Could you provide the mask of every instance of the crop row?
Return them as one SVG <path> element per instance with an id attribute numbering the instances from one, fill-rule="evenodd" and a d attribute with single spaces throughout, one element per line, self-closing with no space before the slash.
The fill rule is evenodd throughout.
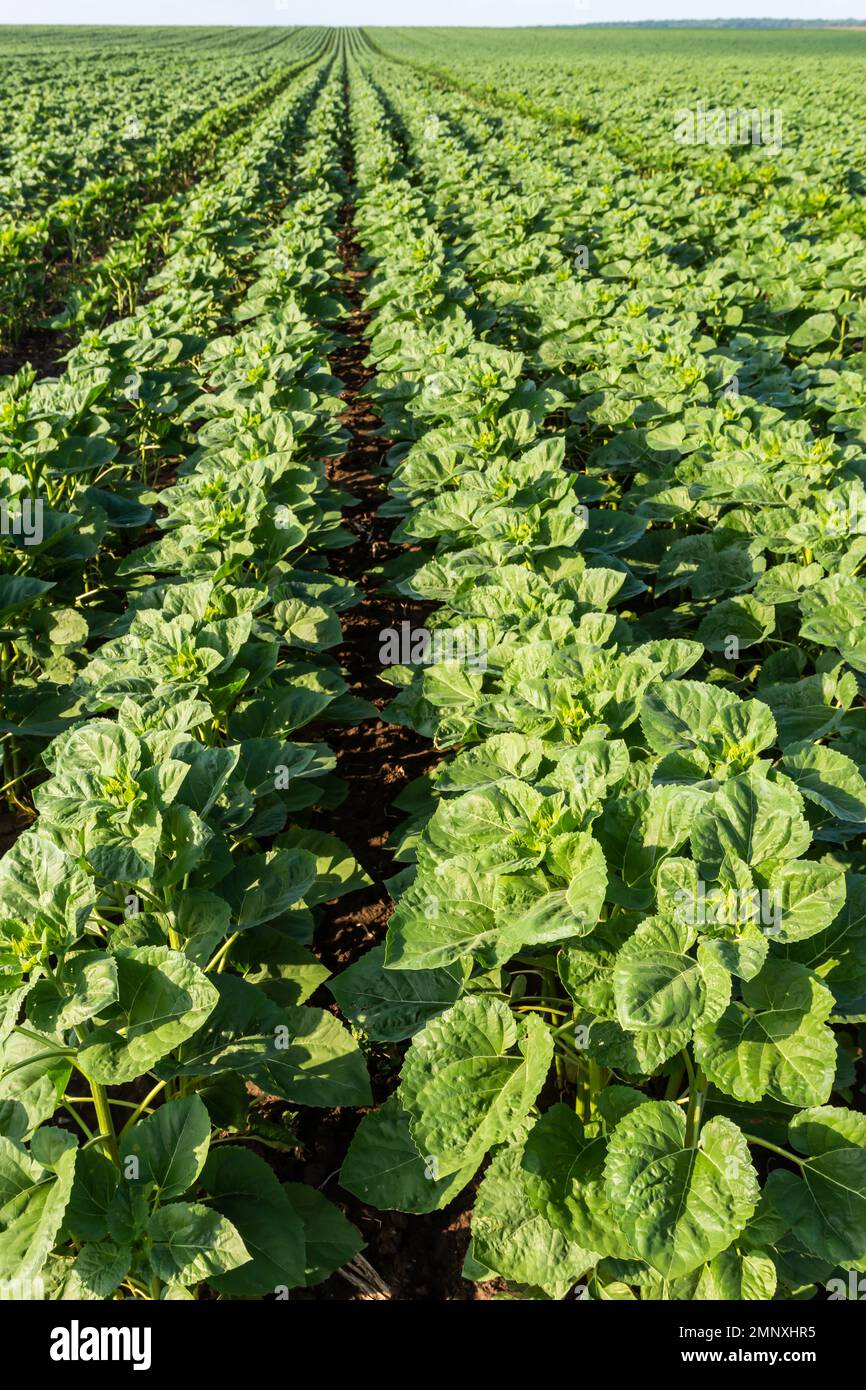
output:
<path id="1" fill-rule="evenodd" d="M 469 1277 L 502 1276 L 535 1296 L 560 1297 L 578 1281 L 590 1298 L 773 1298 L 823 1282 L 866 1256 L 866 1128 L 848 1103 L 864 1005 L 862 836 L 866 812 L 853 607 L 860 543 L 833 533 L 826 520 L 859 479 L 859 448 L 818 404 L 816 386 L 845 371 L 813 323 L 814 293 L 770 356 L 761 322 L 720 347 L 673 286 L 664 308 L 635 312 L 631 276 L 564 266 L 554 212 L 536 194 L 549 159 L 514 158 L 507 187 L 495 140 L 487 151 L 484 119 L 459 104 L 455 122 L 419 80 L 364 61 L 352 71 L 361 243 L 374 261 L 367 292 L 376 404 L 391 442 L 387 516 L 400 518 L 392 538 L 411 544 L 387 574 L 392 593 L 437 602 L 426 662 L 403 658 L 383 674 L 399 690 L 385 716 L 456 752 L 400 797 L 409 818 L 394 847 L 402 864 L 387 939 L 333 983 L 343 1013 L 376 1040 L 410 1039 L 397 1094 L 362 1121 L 342 1171 L 343 1184 L 373 1205 L 425 1212 L 450 1202 L 492 1154 L 475 1198 Z M 544 269 L 583 305 L 586 362 L 565 348 L 544 377 L 544 317 L 526 259 L 529 229 Z M 594 382 L 622 340 L 631 361 L 611 382 Z M 668 609 L 658 598 L 685 587 L 690 597 Z M 724 391 L 739 368 L 739 392 Z"/>
<path id="2" fill-rule="evenodd" d="M 316 31 L 278 32 L 278 45 L 261 46 L 258 34 L 235 34 L 228 40 L 212 33 L 196 46 L 188 32 L 179 51 L 151 30 L 139 43 L 119 42 L 111 52 L 104 33 L 66 31 L 60 50 L 55 36 L 30 30 L 22 51 L 8 25 L 0 39 L 4 62 L 0 85 L 0 208 L 5 219 L 31 218 L 46 211 L 53 202 L 80 191 L 88 182 L 118 173 L 139 174 L 159 148 L 158 160 L 164 158 L 164 144 L 201 121 L 207 112 L 230 104 L 272 75 L 278 66 L 289 67 L 321 46 L 324 36 Z M 93 101 L 94 65 L 99 67 L 99 101 Z"/>
<path id="3" fill-rule="evenodd" d="M 6 342 L 47 317 L 46 309 L 72 292 L 73 311 L 59 317 L 58 326 L 74 323 L 80 295 L 80 267 L 100 251 L 111 250 L 112 239 L 129 226 L 130 217 L 143 208 L 142 226 L 134 243 L 139 258 L 126 262 L 140 267 L 142 247 L 172 224 L 173 196 L 203 174 L 231 166 L 232 159 L 241 152 L 253 121 L 274 102 L 295 77 L 319 57 L 317 52 L 290 66 L 281 66 L 232 101 L 209 109 L 193 126 L 156 145 L 145 166 L 93 178 L 79 190 L 55 200 L 39 217 L 9 225 L 0 232 L 0 275 L 4 287 L 0 303 L 0 340 Z M 125 266 L 114 267 L 109 256 L 108 265 L 96 269 L 97 278 L 115 277 Z"/>
<path id="4" fill-rule="evenodd" d="M 340 1211 L 315 1190 L 285 1182 L 241 1140 L 255 1139 L 279 1152 L 295 1147 L 291 1113 L 271 1124 L 250 1112 L 251 1085 L 292 1107 L 367 1104 L 370 1084 L 358 1044 L 332 1014 L 305 1004 L 326 974 L 309 949 L 316 907 L 366 881 L 344 846 L 309 823 L 308 808 L 336 802 L 342 794 L 327 746 L 295 737 L 312 720 L 356 719 L 361 712 L 328 650 L 340 641 L 339 611 L 357 601 L 352 585 L 328 576 L 327 550 L 346 543 L 339 510 L 347 499 L 327 485 L 324 461 L 342 448 L 337 390 L 325 356 L 339 340 L 325 323 L 340 315 L 337 215 L 342 198 L 342 89 L 334 72 L 322 88 L 295 153 L 287 104 L 267 122 L 244 181 L 208 208 L 219 247 L 241 239 L 240 277 L 202 245 L 187 254 L 218 270 L 212 281 L 186 276 L 172 306 L 147 306 L 134 339 L 127 324 L 108 336 L 146 371 L 148 346 L 164 372 L 173 359 L 195 365 L 175 393 L 174 416 L 190 442 L 173 482 L 159 494 L 161 537 L 128 552 L 116 573 L 129 601 L 106 625 L 75 686 L 88 716 L 52 741 L 42 757 L 50 776 L 33 793 L 38 817 L 0 861 L 3 1073 L 0 1082 L 3 1229 L 0 1233 L 0 1277 L 54 1298 L 190 1298 L 203 1280 L 222 1295 L 256 1297 L 319 1281 L 354 1255 L 362 1242 Z M 259 214 L 290 187 L 293 198 L 274 227 L 246 225 L 245 199 L 260 179 Z M 171 336 L 148 336 L 148 311 Z M 192 322 L 215 327 L 188 345 Z"/>
<path id="5" fill-rule="evenodd" d="M 276 105 L 227 177 L 199 188 L 184 203 L 185 217 L 169 238 L 165 266 L 152 282 L 153 295 L 129 317 L 85 338 L 70 355 L 67 370 L 59 379 L 39 379 L 28 369 L 9 381 L 4 392 L 3 444 L 8 465 L 2 484 L 5 514 L 3 595 L 6 762 L 9 776 L 21 776 L 18 742 L 53 735 L 81 711 L 82 693 L 74 684 L 87 643 L 99 638 L 116 617 L 115 570 L 131 535 L 151 521 L 158 489 L 178 455 L 184 455 L 185 413 L 201 395 L 201 355 L 209 339 L 232 319 L 264 234 L 287 196 L 294 153 L 303 145 L 308 114 L 323 77 L 321 71 L 302 77 Z M 33 691 L 37 683 L 41 699 L 34 709 Z M 284 279 L 292 282 L 287 259 Z"/>

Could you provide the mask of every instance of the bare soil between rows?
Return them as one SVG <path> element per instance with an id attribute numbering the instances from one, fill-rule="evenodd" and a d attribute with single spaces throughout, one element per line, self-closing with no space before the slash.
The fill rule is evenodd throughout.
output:
<path id="1" fill-rule="evenodd" d="M 347 276 L 345 291 L 353 307 L 350 319 L 342 327 L 352 342 L 333 356 L 332 368 L 344 383 L 342 423 L 352 436 L 345 454 L 329 467 L 329 479 L 359 501 L 344 517 L 357 538 L 353 546 L 331 553 L 330 571 L 355 582 L 363 594 L 362 603 L 342 614 L 343 643 L 336 653 L 353 693 L 382 709 L 394 692 L 379 679 L 381 631 L 406 621 L 421 627 L 432 605 L 416 604 L 383 593 L 381 580 L 371 572 L 404 548 L 390 543 L 391 524 L 377 515 L 388 494 L 383 477 L 387 441 L 378 432 L 380 422 L 367 401 L 358 396 L 374 374 L 366 365 L 368 316 L 362 308 L 362 283 L 367 273 L 358 266 L 359 250 L 350 202 L 342 208 L 341 252 Z M 339 1272 L 317 1287 L 292 1292 L 295 1299 L 344 1301 L 374 1297 L 426 1301 L 489 1299 L 492 1286 L 478 1286 L 462 1278 L 475 1184 L 471 1184 L 445 1211 L 419 1216 L 375 1210 L 339 1187 L 338 1171 L 363 1111 L 340 1109 L 328 1112 L 300 1111 L 297 1128 L 305 1151 L 300 1159 L 269 1159 L 282 1176 L 317 1186 L 344 1211 L 366 1240 L 363 1254 L 389 1292 L 360 1291 Z M 342 971 L 383 938 L 393 905 L 384 882 L 398 869 L 385 843 L 405 816 L 392 803 L 410 781 L 436 764 L 439 756 L 428 741 L 383 719 L 369 719 L 356 726 L 319 725 L 308 732 L 327 741 L 337 757 L 337 772 L 348 784 L 348 796 L 338 808 L 319 814 L 316 824 L 343 839 L 372 880 L 371 886 L 325 906 L 314 940 L 316 953 L 332 972 Z M 375 1101 L 380 1104 L 397 1085 L 404 1045 L 371 1045 L 367 1055 Z M 322 987 L 312 1002 L 335 1010 L 330 992 Z M 345 168 L 351 184 L 354 164 L 348 151 Z"/>

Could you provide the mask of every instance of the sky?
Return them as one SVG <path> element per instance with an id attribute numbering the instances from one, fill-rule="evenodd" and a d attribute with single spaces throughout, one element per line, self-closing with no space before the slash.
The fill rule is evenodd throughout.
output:
<path id="1" fill-rule="evenodd" d="M 88 0 L 25 0 L 0 0 L 0 21 L 4 24 L 312 24 L 367 25 L 388 24 L 473 25 L 594 24 L 631 19 L 700 19 L 761 17 L 781 19 L 850 18 L 866 19 L 866 0 L 531 0 L 390 0 L 181 0 Z"/>
<path id="2" fill-rule="evenodd" d="M 0 23 L 109 24 L 290 24 L 381 25 L 523 25 L 670 19 L 752 17 L 793 18 L 854 18 L 866 20 L 866 0 L 533 0 L 529 4 L 524 0 L 179 0 L 72 0 L 26 0 L 0 0 Z"/>

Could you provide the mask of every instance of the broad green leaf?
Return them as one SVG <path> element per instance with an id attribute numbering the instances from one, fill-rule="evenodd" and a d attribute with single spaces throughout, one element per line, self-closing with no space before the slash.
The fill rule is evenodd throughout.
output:
<path id="1" fill-rule="evenodd" d="M 13 1201 L 0 1215 L 0 1276 L 5 1280 L 31 1280 L 39 1275 L 57 1239 L 73 1185 L 78 1149 L 73 1147 L 62 1154 L 53 1173 L 45 1172 L 32 1178 L 30 1189 L 20 1189 Z"/>
<path id="2" fill-rule="evenodd" d="M 251 1257 L 236 1228 L 220 1213 L 201 1204 L 175 1202 L 159 1208 L 147 1222 L 147 1234 L 151 1243 L 149 1249 L 151 1265 L 157 1277 L 166 1281 L 189 1285 L 210 1279 L 246 1264 Z"/>
<path id="3" fill-rule="evenodd" d="M 313 1106 L 361 1106 L 373 1103 L 365 1060 L 356 1042 L 342 1024 L 327 1011 L 305 1006 L 280 1009 L 280 1019 L 263 1055 L 246 1073 L 264 1090 L 287 1100 Z"/>
<path id="4" fill-rule="evenodd" d="M 705 1011 L 709 996 L 721 986 L 723 1008 L 730 991 L 730 981 L 725 982 L 726 972 L 713 960 L 708 961 L 706 969 L 701 960 L 685 953 L 694 935 L 686 926 L 659 919 L 647 919 L 618 954 L 613 973 L 613 986 L 619 1024 L 627 1031 L 692 1028 Z"/>
<path id="5" fill-rule="evenodd" d="M 391 1096 L 383 1105 L 363 1116 L 346 1154 L 340 1174 L 340 1185 L 367 1204 L 381 1210 L 390 1209 L 417 1214 L 438 1210 L 447 1205 L 475 1174 L 476 1163 L 443 1178 L 438 1177 L 438 1164 L 434 1156 L 422 1157 L 411 1137 L 408 1116 L 396 1096 Z"/>
<path id="6" fill-rule="evenodd" d="M 493 1144 L 505 1141 L 530 1111 L 549 1069 L 554 1044 L 547 1028 L 536 1015 L 526 1015 L 519 1024 L 504 1003 L 474 995 L 463 998 L 416 1034 L 404 1063 L 399 1096 L 409 1114 L 412 1137 L 423 1158 L 436 1157 L 441 1177 L 478 1162 Z"/>
<path id="7" fill-rule="evenodd" d="M 846 894 L 845 874 L 842 869 L 831 864 L 817 863 L 811 860 L 795 860 L 785 864 L 771 876 L 767 897 L 772 907 L 773 925 L 765 928 L 769 937 L 775 942 L 785 944 L 805 939 L 822 931 L 832 923 L 842 910 Z"/>
<path id="8" fill-rule="evenodd" d="M 120 949 L 117 953 L 118 1003 L 115 1019 L 95 1029 L 87 1036 L 78 1053 L 78 1062 L 87 1076 L 100 1084 L 115 1085 L 135 1079 L 149 1070 L 164 1056 L 197 1031 L 217 1003 L 217 991 L 204 974 L 184 956 L 165 947 Z"/>
<path id="9" fill-rule="evenodd" d="M 344 1016 L 376 1041 L 393 1041 L 411 1037 L 430 1019 L 453 1004 L 463 988 L 463 971 L 456 965 L 446 969 L 416 971 L 385 968 L 385 946 L 375 946 L 328 984 Z"/>
<path id="10" fill-rule="evenodd" d="M 685 1146 L 686 1118 L 673 1102 L 652 1102 L 639 1106 L 619 1122 L 610 1139 L 605 1170 L 605 1193 L 620 1215 L 621 1225 L 636 1254 L 669 1280 L 688 1274 L 727 1248 L 745 1226 L 756 1207 L 759 1189 L 746 1142 L 736 1125 L 719 1116 L 702 1126 L 698 1147 Z"/>
<path id="11" fill-rule="evenodd" d="M 278 1004 L 295 1005 L 304 1003 L 329 976 L 329 972 L 312 952 L 298 943 L 281 928 L 265 924 L 243 934 L 233 945 L 231 956 L 233 963 L 251 983 L 259 985 Z"/>
<path id="12" fill-rule="evenodd" d="M 713 1301 L 772 1300 L 776 1290 L 777 1276 L 773 1259 L 766 1253 L 740 1253 L 732 1248 L 719 1254 L 702 1269 L 693 1298 L 697 1301 Z"/>
<path id="13" fill-rule="evenodd" d="M 215 1149 L 209 1156 L 202 1175 L 202 1184 L 210 1196 L 212 1205 L 229 1221 L 240 1237 L 251 1258 L 240 1266 L 218 1274 L 210 1280 L 219 1292 L 235 1296 L 253 1298 L 271 1294 L 280 1286 L 292 1288 L 305 1283 L 305 1243 L 303 1226 L 279 1181 L 266 1162 L 248 1149 L 234 1146 Z"/>
<path id="14" fill-rule="evenodd" d="M 798 743 L 787 747 L 780 763 L 781 770 L 794 781 L 803 795 L 843 822 L 866 822 L 866 783 L 856 764 L 840 750 L 811 743 Z"/>
<path id="15" fill-rule="evenodd" d="M 86 1244 L 76 1258 L 73 1267 L 75 1275 L 89 1296 L 100 1299 L 110 1299 L 130 1270 L 133 1254 L 131 1246 L 117 1243 L 111 1240 L 103 1240 L 98 1242 Z"/>
<path id="16" fill-rule="evenodd" d="M 238 928 L 243 930 L 271 920 L 302 899 L 316 881 L 316 862 L 313 855 L 302 849 L 283 849 L 240 859 L 232 873 L 220 883 L 220 890 L 235 909 Z"/>
<path id="17" fill-rule="evenodd" d="M 551 1298 L 561 1299 L 581 1276 L 596 1263 L 597 1255 L 581 1248 L 548 1223 L 544 1215 L 531 1204 L 525 1189 L 521 1164 L 522 1144 L 515 1144 L 495 1154 L 480 1185 L 472 1215 L 472 1256 L 489 1271 L 515 1283 L 541 1289 Z"/>
<path id="18" fill-rule="evenodd" d="M 709 651 L 723 653 L 730 648 L 731 638 L 737 639 L 737 652 L 763 642 L 775 628 L 775 611 L 773 607 L 748 595 L 740 595 L 717 603 L 699 625 L 697 635 Z"/>
<path id="19" fill-rule="evenodd" d="M 825 1022 L 834 1007 L 831 992 L 810 972 L 795 963 L 771 959 L 754 979 L 742 983 L 742 1001 L 733 1002 L 718 1021 L 699 1024 L 695 1032 L 696 1058 L 711 1081 L 722 1091 L 740 1101 L 755 1103 L 765 1097 L 799 1107 L 823 1104 L 831 1094 L 836 1066 L 836 1040 Z"/>
<path id="20" fill-rule="evenodd" d="M 0 1133 L 14 1140 L 25 1140 L 34 1129 L 53 1115 L 66 1088 L 71 1072 L 71 1060 L 66 1054 L 52 1055 L 50 1043 L 43 1043 L 19 1033 L 14 1033 L 6 1039 L 0 1061 Z M 4 1076 L 3 1069 L 9 1068 L 9 1074 Z"/>
<path id="21" fill-rule="evenodd" d="M 866 1149 L 866 1115 L 860 1112 L 832 1106 L 819 1106 L 802 1110 L 789 1121 L 788 1132 L 791 1143 L 798 1152 L 808 1155 L 821 1155 L 837 1149 L 855 1147 Z"/>
<path id="22" fill-rule="evenodd" d="M 75 1177 L 65 1219 L 71 1234 L 78 1240 L 99 1241 L 108 1236 L 110 1220 L 109 1213 L 117 1191 L 119 1179 L 119 1170 L 109 1157 L 96 1148 L 91 1147 L 81 1150 L 76 1168 Z"/>
<path id="23" fill-rule="evenodd" d="M 134 1180 L 156 1186 L 155 1196 L 161 1203 L 183 1194 L 194 1182 L 204 1165 L 210 1141 L 210 1120 L 207 1109 L 197 1095 L 175 1099 L 162 1105 L 153 1113 L 139 1120 L 129 1132 L 121 1148 L 121 1158 L 124 1164 L 131 1155 L 138 1159 L 138 1174 Z"/>
<path id="24" fill-rule="evenodd" d="M 315 880 L 304 896 L 304 901 L 310 906 L 336 898 L 368 886 L 371 881 L 342 841 L 336 837 L 319 831 L 294 829 L 279 836 L 276 843 L 279 848 L 296 849 L 312 855 L 315 861 Z"/>
<path id="25" fill-rule="evenodd" d="M 305 1277 L 307 1286 L 313 1286 L 325 1280 L 339 1268 L 350 1261 L 363 1247 L 364 1243 L 359 1233 L 334 1203 L 328 1200 L 318 1189 L 302 1183 L 283 1183 L 283 1191 L 295 1213 L 302 1223 L 305 1243 Z"/>
<path id="26" fill-rule="evenodd" d="M 788 340 L 790 345 L 799 349 L 810 349 L 825 341 L 836 334 L 837 328 L 836 316 L 831 312 L 820 312 L 811 315 L 790 335 Z"/>
<path id="27" fill-rule="evenodd" d="M 803 1163 L 798 1176 L 788 1170 L 776 1169 L 769 1176 L 766 1186 L 767 1195 L 806 1248 L 835 1265 L 846 1266 L 866 1260 L 866 1150 L 858 1147 L 829 1149 Z"/>
<path id="28" fill-rule="evenodd" d="M 25 922 L 38 935 L 46 931 L 53 944 L 63 950 L 76 939 L 98 895 L 92 878 L 47 835 L 34 828 L 22 834 L 0 861 L 0 917 Z M 0 924 L 0 942 L 4 936 Z"/>
<path id="29" fill-rule="evenodd" d="M 693 853 L 708 880 L 717 882 L 721 866 L 727 857 L 735 857 L 748 865 L 759 866 L 765 863 L 785 862 L 801 856 L 811 843 L 812 835 L 797 794 L 791 787 L 769 780 L 756 766 L 747 772 L 727 781 L 713 794 L 699 811 L 691 835 Z"/>
<path id="30" fill-rule="evenodd" d="M 82 951 L 67 958 L 62 972 L 52 979 L 37 982 L 30 994 L 27 1011 L 29 1020 L 36 1029 L 52 1033 L 74 1028 L 101 1013 L 117 1000 L 118 990 L 116 965 L 113 957 L 101 951 Z"/>
<path id="31" fill-rule="evenodd" d="M 603 1137 L 587 1133 L 582 1122 L 570 1107 L 558 1103 L 540 1117 L 531 1130 L 524 1149 L 522 1163 L 526 1192 L 532 1207 L 543 1215 L 552 1227 L 564 1234 L 570 1242 L 586 1250 L 594 1250 L 603 1255 L 627 1259 L 634 1254 L 620 1226 L 617 1210 L 605 1194 L 604 1177 L 607 1142 Z"/>

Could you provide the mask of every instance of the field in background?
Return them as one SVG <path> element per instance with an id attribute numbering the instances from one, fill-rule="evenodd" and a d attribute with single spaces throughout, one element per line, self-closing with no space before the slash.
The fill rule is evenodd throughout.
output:
<path id="1" fill-rule="evenodd" d="M 859 1298 L 866 1251 L 866 1128 L 862 1040 L 866 1003 L 866 221 L 862 95 L 866 33 L 850 32 L 408 29 L 14 29 L 0 33 L 0 1291 L 18 1299 L 482 1299 L 682 1302 Z"/>

